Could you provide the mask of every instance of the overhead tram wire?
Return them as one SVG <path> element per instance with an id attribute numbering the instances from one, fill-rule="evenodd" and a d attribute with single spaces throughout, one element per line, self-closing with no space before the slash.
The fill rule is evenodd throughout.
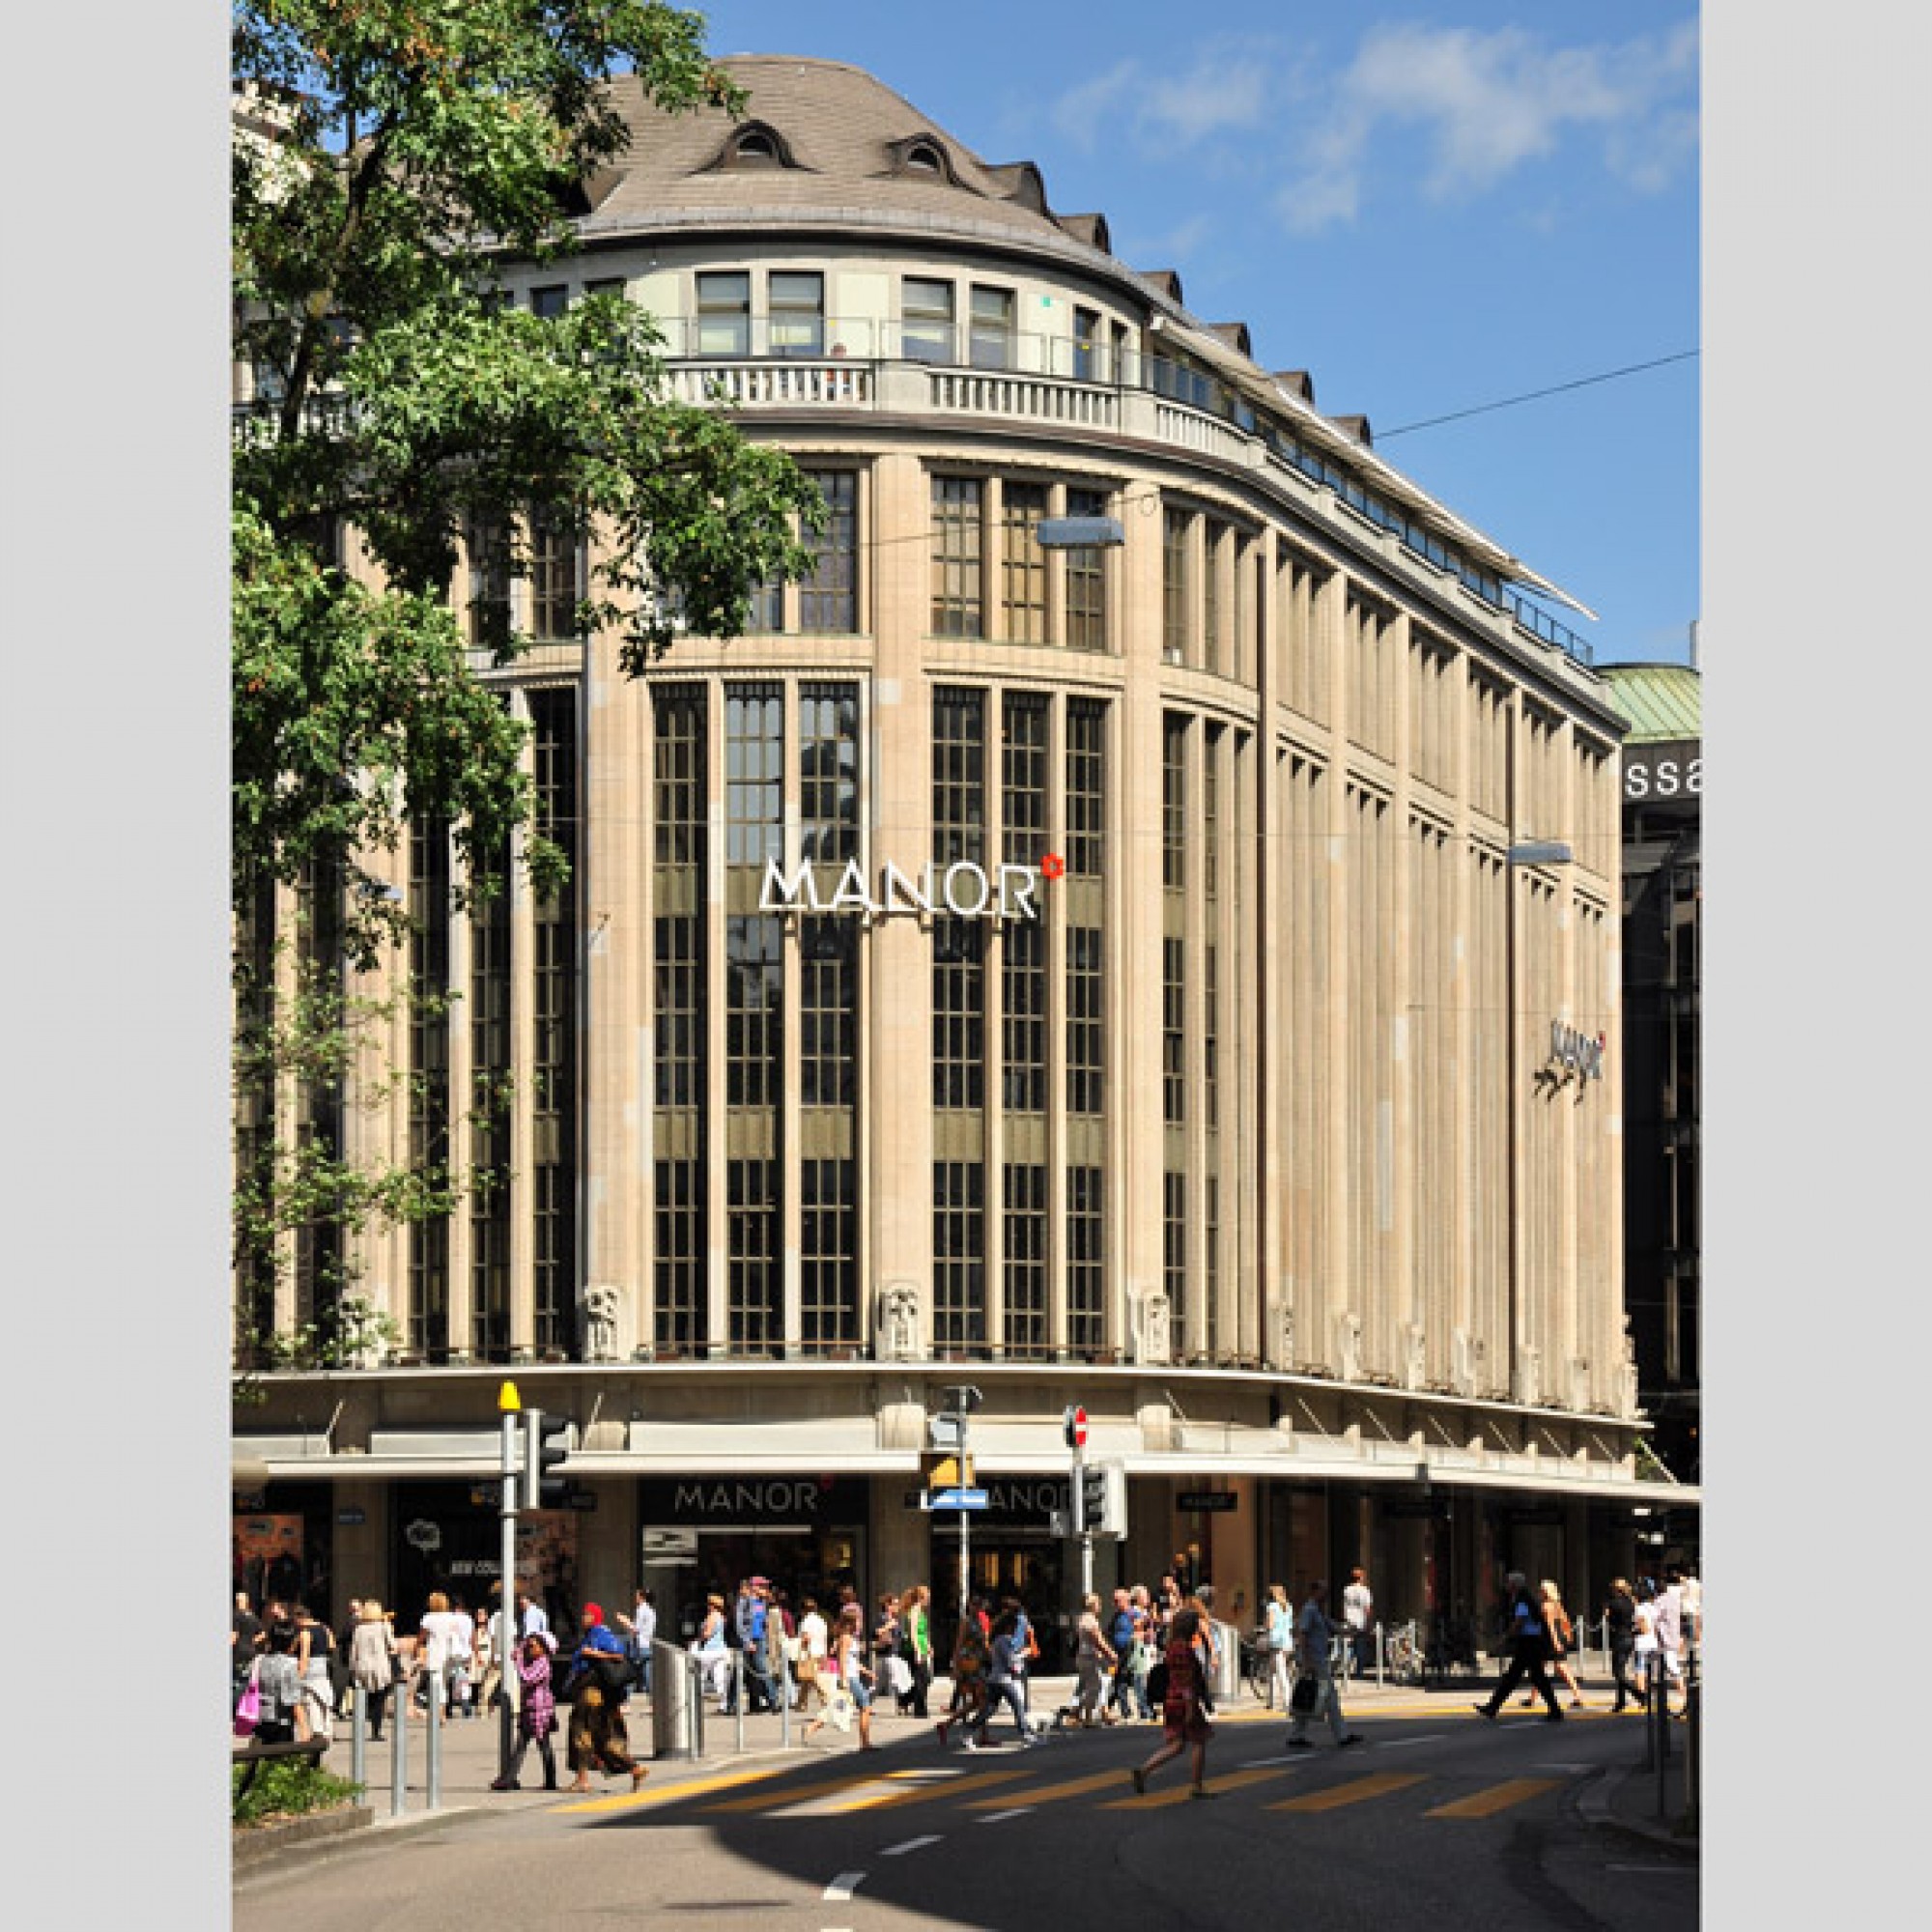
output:
<path id="1" fill-rule="evenodd" d="M 1378 445 L 1395 437 L 1520 405 L 1532 401 L 1616 380 L 1696 357 L 1701 353 L 1694 349 L 1462 410 L 1376 432 Z"/>

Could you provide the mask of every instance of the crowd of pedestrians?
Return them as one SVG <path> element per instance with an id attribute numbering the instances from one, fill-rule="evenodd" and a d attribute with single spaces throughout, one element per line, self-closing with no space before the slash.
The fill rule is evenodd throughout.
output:
<path id="1" fill-rule="evenodd" d="M 1048 1729 L 1159 1723 L 1162 1741 L 1130 1774 L 1137 1792 L 1165 1765 L 1187 1754 L 1193 1796 L 1203 1797 L 1227 1631 L 1212 1615 L 1212 1594 L 1180 1557 L 1156 1581 L 1085 1595 L 1070 1624 L 1073 1696 L 1052 1714 L 1032 1709 L 1031 1685 L 1041 1645 L 1022 1600 L 973 1595 L 955 1623 L 945 1662 L 935 1658 L 931 1592 L 923 1583 L 878 1595 L 868 1612 L 851 1584 L 835 1585 L 826 1604 L 750 1575 L 730 1593 L 711 1591 L 688 1647 L 698 1658 L 706 1693 L 721 1715 L 796 1709 L 809 1746 L 830 1725 L 872 1751 L 875 1709 L 933 1724 L 936 1741 L 971 1752 L 993 1747 L 996 1730 L 1026 1750 Z M 235 1598 L 233 1696 L 247 1698 L 262 1742 L 327 1740 L 359 1698 L 369 1738 L 379 1742 L 399 1699 L 471 1720 L 507 1700 L 514 1713 L 511 1752 L 492 1789 L 515 1790 L 533 1746 L 547 1790 L 590 1791 L 592 1775 L 628 1777 L 634 1791 L 648 1774 L 631 1748 L 624 1711 L 631 1692 L 648 1690 L 659 1613 L 651 1591 L 639 1588 L 629 1614 L 582 1605 L 580 1641 L 565 1666 L 547 1608 L 520 1586 L 506 1641 L 493 1585 L 490 1602 L 475 1608 L 432 1590 L 414 1630 L 398 1631 L 394 1612 L 373 1599 L 355 1599 L 338 1632 L 299 1601 L 270 1601 L 258 1615 L 244 1594 Z M 1342 1685 L 1374 1666 L 1375 1612 L 1367 1574 L 1353 1568 L 1333 1615 L 1326 1580 L 1312 1581 L 1297 1606 L 1280 1582 L 1267 1586 L 1256 1640 L 1265 1654 L 1269 1702 L 1289 1715 L 1288 1749 L 1314 1750 L 1320 1727 L 1338 1750 L 1361 1744 L 1343 1713 Z M 1615 1578 L 1602 1609 L 1614 1714 L 1649 1708 L 1654 1691 L 1673 1718 L 1684 1716 L 1688 1656 L 1702 1639 L 1702 1591 L 1695 1577 L 1671 1567 L 1662 1580 Z M 1574 1662 L 1578 1634 L 1556 1583 L 1510 1572 L 1500 1611 L 1503 1672 L 1476 1712 L 1493 1721 L 1515 1693 L 1555 1722 L 1586 1703 Z M 559 1786 L 554 1740 L 563 1704 L 568 1784 Z M 945 1678 L 947 1708 L 935 1715 L 930 1692 Z"/>

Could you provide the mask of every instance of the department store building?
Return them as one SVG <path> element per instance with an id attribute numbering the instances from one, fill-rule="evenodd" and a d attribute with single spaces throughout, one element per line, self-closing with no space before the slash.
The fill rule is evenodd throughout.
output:
<path id="1" fill-rule="evenodd" d="M 1563 594 L 1377 456 L 1366 419 L 1321 412 L 1309 375 L 1262 367 L 1243 325 L 1197 320 L 1176 275 L 1117 259 L 1104 215 L 1057 213 L 1032 163 L 990 164 L 867 72 L 818 59 L 731 59 L 750 116 L 668 118 L 635 100 L 630 154 L 584 188 L 577 257 L 503 270 L 514 298 L 542 310 L 611 288 L 662 320 L 673 386 L 794 454 L 830 506 L 810 577 L 764 595 L 746 637 L 686 638 L 640 677 L 621 674 L 613 639 L 570 635 L 582 559 L 539 530 L 527 580 L 457 583 L 470 610 L 500 601 L 539 643 L 495 680 L 524 719 L 546 829 L 571 856 L 569 887 L 540 901 L 521 882 L 485 916 L 449 915 L 450 840 L 418 825 L 391 874 L 420 923 L 408 966 L 459 998 L 387 1042 L 418 1090 L 373 1111 L 346 1092 L 334 1126 L 349 1147 L 423 1145 L 478 1079 L 508 1075 L 516 1097 L 483 1154 L 509 1181 L 370 1245 L 361 1287 L 394 1317 L 403 1346 L 358 1369 L 266 1376 L 236 1418 L 238 1567 L 344 1602 L 373 1591 L 411 1623 L 437 1583 L 479 1601 L 497 1566 L 498 1388 L 573 1421 L 575 1508 L 525 1519 L 525 1562 L 559 1606 L 653 1584 L 675 1631 L 704 1592 L 755 1570 L 800 1590 L 932 1583 L 943 1628 L 957 1586 L 960 1517 L 919 1506 L 933 1418 L 970 1385 L 974 1586 L 1021 1592 L 1052 1624 L 1078 1587 L 1063 1412 L 1088 1411 L 1088 1463 L 1114 1466 L 1124 1520 L 1093 1546 L 1094 1582 L 1154 1578 L 1179 1550 L 1213 1583 L 1220 1614 L 1250 1623 L 1266 1586 L 1367 1566 L 1385 1616 L 1483 1610 L 1513 1565 L 1590 1601 L 1633 1557 L 1644 1431 L 1623 1307 L 1619 1047 L 1619 715 L 1586 647 L 1551 614 Z M 312 1319 L 313 1284 L 298 1265 L 275 1293 L 278 1327 Z"/>

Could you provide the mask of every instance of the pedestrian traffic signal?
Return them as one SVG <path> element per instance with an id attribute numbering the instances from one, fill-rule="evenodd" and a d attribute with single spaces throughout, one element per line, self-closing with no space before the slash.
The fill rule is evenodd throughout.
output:
<path id="1" fill-rule="evenodd" d="M 547 1473 L 564 1463 L 570 1452 L 566 1439 L 570 1427 L 568 1418 L 535 1409 L 524 1411 L 525 1445 L 523 1508 L 529 1509 L 555 1509 L 565 1507 L 569 1486 L 564 1480 Z"/>

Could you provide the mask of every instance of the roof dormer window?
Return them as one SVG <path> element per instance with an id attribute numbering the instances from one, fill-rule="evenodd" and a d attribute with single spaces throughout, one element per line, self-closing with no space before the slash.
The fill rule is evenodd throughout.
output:
<path id="1" fill-rule="evenodd" d="M 948 172 L 943 152 L 936 143 L 924 140 L 914 140 L 905 151 L 903 164 L 908 171 L 921 172 L 944 177 Z"/>
<path id="2" fill-rule="evenodd" d="M 765 122 L 751 121 L 734 129 L 723 150 L 710 165 L 717 169 L 792 169 L 799 165 L 789 144 L 777 128 Z"/>

